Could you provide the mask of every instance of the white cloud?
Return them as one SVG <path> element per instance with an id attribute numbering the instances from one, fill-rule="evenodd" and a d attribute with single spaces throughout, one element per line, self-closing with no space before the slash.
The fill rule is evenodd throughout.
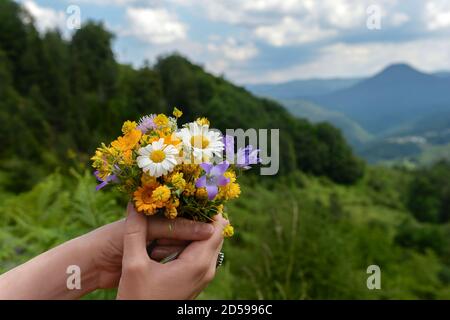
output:
<path id="1" fill-rule="evenodd" d="M 137 8 L 131 7 L 126 9 L 126 17 L 129 25 L 123 33 L 123 35 L 133 36 L 144 42 L 154 44 L 166 44 L 186 38 L 187 26 L 180 21 L 178 19 L 175 15 L 162 8 Z"/>
<path id="2" fill-rule="evenodd" d="M 256 46 L 252 43 L 244 43 L 239 41 L 232 37 L 229 37 L 223 40 L 220 36 L 210 36 L 210 41 L 207 46 L 207 52 L 203 57 L 206 61 L 206 69 L 214 74 L 219 75 L 226 74 L 227 77 L 235 81 L 241 78 L 244 73 L 245 76 L 249 60 L 257 56 L 259 52 Z"/>
<path id="3" fill-rule="evenodd" d="M 251 43 L 245 44 L 239 44 L 235 38 L 229 37 L 223 42 L 219 43 L 209 43 L 207 46 L 208 51 L 215 54 L 223 55 L 224 58 L 235 61 L 244 61 L 250 59 L 254 57 L 258 54 L 258 50 L 255 45 Z"/>
<path id="4" fill-rule="evenodd" d="M 398 13 L 394 13 L 390 18 L 391 25 L 395 26 L 396 27 L 400 26 L 410 21 L 410 17 L 406 14 L 401 12 L 396 12 Z"/>
<path id="5" fill-rule="evenodd" d="M 297 0 L 257 0 L 247 1 L 235 0 L 221 1 L 199 0 L 170 0 L 179 5 L 200 7 L 206 14 L 210 20 L 233 24 L 257 26 L 264 22 L 275 23 L 285 16 L 308 17 L 316 19 L 324 16 L 337 25 L 348 25 L 351 19 L 346 16 L 353 17 L 359 12 L 364 14 L 364 3 L 369 3 L 369 0 L 323 0 L 319 1 L 311 0 L 305 0 L 301 1 Z M 385 2 L 390 0 L 381 0 Z"/>
<path id="6" fill-rule="evenodd" d="M 429 72 L 450 69 L 450 42 L 439 39 L 429 39 L 398 43 L 387 43 L 349 44 L 339 43 L 330 45 L 322 48 L 318 54 L 317 58 L 312 61 L 287 68 L 269 71 L 262 74 L 253 75 L 249 74 L 240 81 L 251 83 L 266 82 L 281 82 L 295 79 L 322 78 L 367 76 L 379 71 L 386 66 L 393 63 L 405 62 L 419 68 L 424 71 Z"/>
<path id="7" fill-rule="evenodd" d="M 78 2 L 83 3 L 95 4 L 100 5 L 108 5 L 125 6 L 137 3 L 138 2 L 140 2 L 140 0 L 78 0 Z"/>
<path id="8" fill-rule="evenodd" d="M 254 31 L 254 34 L 259 38 L 264 40 L 274 46 L 282 46 L 300 44 L 318 41 L 335 36 L 337 32 L 331 29 L 322 29 L 317 25 L 309 25 L 301 21 L 288 16 L 287 16 L 282 19 L 282 21 L 276 24 L 257 27 Z"/>
<path id="9" fill-rule="evenodd" d="M 66 20 L 65 13 L 62 11 L 57 11 L 53 9 L 40 6 L 31 0 L 26 0 L 23 4 L 26 9 L 31 15 L 35 19 L 36 27 L 40 32 L 44 32 L 50 29 L 58 28 L 62 30 L 66 28 L 65 24 Z"/>
<path id="10" fill-rule="evenodd" d="M 223 22 L 250 30 L 251 34 L 273 46 L 299 45 L 333 38 L 352 28 L 364 28 L 367 17 L 366 11 L 367 7 L 373 4 L 373 0 L 322 0 L 318 1 L 312 0 L 254 0 L 250 1 L 234 0 L 222 1 L 200 0 L 170 0 L 178 5 L 192 6 L 196 7 L 196 11 L 202 10 L 205 16 L 210 20 L 216 22 Z M 395 15 L 396 0 L 378 0 L 377 4 L 381 9 L 384 16 L 387 11 Z M 396 15 L 393 19 L 394 23 L 400 24 L 405 22 L 405 15 Z"/>
<path id="11" fill-rule="evenodd" d="M 450 5 L 449 1 L 439 0 L 429 1 L 426 3 L 425 12 L 426 12 L 425 16 L 427 24 L 427 28 L 432 31 L 436 30 L 450 27 Z"/>
<path id="12" fill-rule="evenodd" d="M 372 4 L 372 1 L 360 0 L 326 0 L 324 1 L 318 1 L 316 5 L 311 8 L 310 12 L 314 14 L 317 18 L 323 15 L 324 22 L 339 29 L 347 29 L 361 26 L 366 19 L 366 9 Z M 381 7 L 381 3 L 377 4 Z"/>

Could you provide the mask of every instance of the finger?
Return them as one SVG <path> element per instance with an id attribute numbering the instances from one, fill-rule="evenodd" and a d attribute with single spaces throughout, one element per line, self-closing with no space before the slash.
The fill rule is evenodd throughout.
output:
<path id="1" fill-rule="evenodd" d="M 185 246 L 157 246 L 152 250 L 151 254 L 151 258 L 158 261 L 163 259 L 175 253 L 177 253 L 182 252 L 185 248 Z"/>
<path id="2" fill-rule="evenodd" d="M 166 239 L 189 240 L 204 240 L 210 238 L 214 231 L 214 227 L 210 223 L 206 223 L 189 220 L 182 218 L 177 218 L 172 220 L 162 217 L 149 217 L 148 227 L 149 237 L 153 239 Z"/>
<path id="3" fill-rule="evenodd" d="M 147 256 L 146 246 L 147 242 L 147 219 L 145 215 L 137 213 L 133 205 L 134 204 L 129 203 L 127 207 L 127 217 L 125 223 L 124 246 L 124 253 L 123 258 L 124 262 L 128 261 L 133 258 Z"/>
<path id="4" fill-rule="evenodd" d="M 217 267 L 218 257 L 220 252 L 221 252 L 223 244 L 223 237 L 220 243 L 217 247 L 211 259 L 209 269 L 206 274 L 205 277 L 206 285 L 214 278 L 216 273 Z"/>
<path id="5" fill-rule="evenodd" d="M 188 262 L 205 263 L 209 265 L 214 257 L 217 257 L 218 251 L 221 248 L 223 240 L 223 229 L 229 222 L 220 215 L 216 215 L 212 223 L 215 229 L 213 234 L 208 240 L 195 241 L 188 245 L 184 251 L 183 251 L 178 260 L 187 260 Z"/>
<path id="6" fill-rule="evenodd" d="M 160 246 L 182 246 L 184 247 L 186 246 L 191 242 L 186 240 L 170 239 L 158 239 L 157 241 L 157 245 Z"/>
<path id="7" fill-rule="evenodd" d="M 210 282 L 214 277 L 217 269 L 218 256 L 222 249 L 224 239 L 223 238 L 223 233 L 219 244 L 216 248 L 211 258 L 210 265 L 209 269 L 205 276 L 206 280 L 206 284 Z M 229 222 L 226 220 L 221 216 L 223 220 L 224 226 L 226 226 Z M 219 219 L 219 217 L 215 215 L 215 219 Z"/>

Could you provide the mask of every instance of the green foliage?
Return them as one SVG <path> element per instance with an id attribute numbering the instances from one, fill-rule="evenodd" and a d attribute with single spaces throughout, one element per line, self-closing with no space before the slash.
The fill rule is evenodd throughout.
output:
<path id="1" fill-rule="evenodd" d="M 415 173 L 414 178 L 409 188 L 408 199 L 408 206 L 416 218 L 421 221 L 436 223 L 441 222 L 448 222 L 450 219 L 450 163 L 443 161 L 435 164 L 429 168 L 420 169 Z"/>
<path id="2" fill-rule="evenodd" d="M 17 195 L 10 195 L 3 199 L 0 209 L 1 242 L 5 245 L 1 249 L 0 270 L 4 271 L 13 265 L 31 258 L 38 253 L 49 249 L 54 246 L 102 225 L 115 220 L 120 217 L 123 210 L 118 206 L 113 194 L 95 192 L 95 182 L 91 174 L 87 173 L 83 175 L 74 173 L 75 177 L 69 179 L 63 178 L 60 174 L 56 173 L 49 176 L 28 192 Z"/>
<path id="3" fill-rule="evenodd" d="M 449 230 L 448 225 L 427 225 L 416 221 L 403 209 L 393 209 L 386 203 L 380 202 L 366 192 L 371 187 L 365 182 L 353 187 L 340 186 L 328 181 L 299 173 L 294 173 L 290 179 L 292 183 L 275 182 L 269 187 L 259 183 L 250 177 L 243 182 L 243 196 L 227 208 L 236 228 L 236 236 L 225 241 L 226 264 L 218 271 L 217 277 L 202 295 L 202 299 L 386 299 L 449 298 L 450 280 Z M 64 177 L 59 173 L 52 174 L 28 192 L 17 195 L 4 195 L 0 205 L 0 240 L 2 244 L 0 255 L 0 273 L 7 270 L 56 245 L 100 226 L 118 219 L 123 215 L 125 204 L 112 192 L 95 192 L 95 178 L 89 173 L 80 174 L 71 170 L 71 177 Z M 367 275 L 366 270 L 371 263 L 379 265 L 382 272 L 382 290 L 368 290 L 366 286 Z M 96 291 L 86 298 L 93 299 L 114 298 L 115 291 Z M 399 193 L 394 184 L 383 191 L 387 193 Z M 391 174 L 391 179 L 399 179 L 400 175 Z"/>

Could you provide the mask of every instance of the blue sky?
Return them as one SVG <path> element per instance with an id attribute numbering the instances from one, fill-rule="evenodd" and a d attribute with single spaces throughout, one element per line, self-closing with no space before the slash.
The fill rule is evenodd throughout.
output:
<path id="1" fill-rule="evenodd" d="M 450 0 L 241 0 L 38 0 L 20 0 L 33 16 L 40 31 L 57 27 L 67 36 L 72 32 L 67 28 L 68 6 L 75 5 L 80 9 L 81 21 L 100 20 L 115 34 L 114 51 L 119 61 L 140 67 L 145 59 L 153 63 L 159 55 L 177 51 L 196 63 L 203 65 L 210 73 L 221 74 L 238 84 L 280 82 L 296 79 L 367 76 L 379 71 L 391 63 L 406 62 L 421 70 L 428 72 L 450 70 Z"/>

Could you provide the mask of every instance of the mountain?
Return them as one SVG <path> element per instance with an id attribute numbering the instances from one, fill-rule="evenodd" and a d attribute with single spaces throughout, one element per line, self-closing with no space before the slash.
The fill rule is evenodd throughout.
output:
<path id="1" fill-rule="evenodd" d="M 442 77 L 423 73 L 405 64 L 396 64 L 388 67 L 374 76 L 364 80 L 351 87 L 320 96 L 311 97 L 311 100 L 331 110 L 341 112 L 358 123 L 372 134 L 379 135 L 386 131 L 406 122 L 416 121 L 427 114 L 444 111 L 450 109 L 450 78 Z"/>
<path id="2" fill-rule="evenodd" d="M 386 132 L 385 137 L 393 137 L 413 135 L 419 135 L 423 137 L 434 144 L 441 144 L 450 143 L 450 108 L 448 110 L 437 112 L 431 112 L 415 121 L 401 124 Z"/>
<path id="3" fill-rule="evenodd" d="M 306 118 L 313 122 L 329 122 L 339 128 L 358 154 L 370 162 L 378 162 L 391 163 L 409 161 L 416 163 L 428 163 L 433 159 L 448 154 L 445 148 L 450 148 L 450 72 L 445 71 L 428 74 L 421 72 L 406 64 L 393 64 L 373 76 L 362 79 L 299 80 L 273 85 L 251 85 L 246 87 L 256 94 L 276 99 L 295 116 Z"/>
<path id="4" fill-rule="evenodd" d="M 353 147 L 360 148 L 374 138 L 357 123 L 341 113 L 334 111 L 328 110 L 318 105 L 308 101 L 299 99 L 295 100 L 279 100 L 280 103 L 290 112 L 294 115 L 301 118 L 305 118 L 314 123 L 325 122 L 329 122 L 341 130 L 344 136 Z"/>
<path id="5" fill-rule="evenodd" d="M 390 130 L 384 135 L 363 147 L 358 150 L 359 155 L 363 157 L 370 162 L 395 162 L 407 160 L 413 163 L 422 164 L 429 164 L 436 160 L 444 158 L 450 160 L 450 110 L 445 112 L 430 113 L 416 121 L 401 124 Z"/>
<path id="6" fill-rule="evenodd" d="M 339 90 L 351 87 L 363 79 L 357 78 L 341 79 L 337 78 L 335 79 L 321 79 L 297 80 L 276 84 L 265 84 L 247 85 L 246 88 L 254 94 L 259 96 L 268 97 L 276 99 L 295 99 L 299 98 L 327 94 Z"/>

